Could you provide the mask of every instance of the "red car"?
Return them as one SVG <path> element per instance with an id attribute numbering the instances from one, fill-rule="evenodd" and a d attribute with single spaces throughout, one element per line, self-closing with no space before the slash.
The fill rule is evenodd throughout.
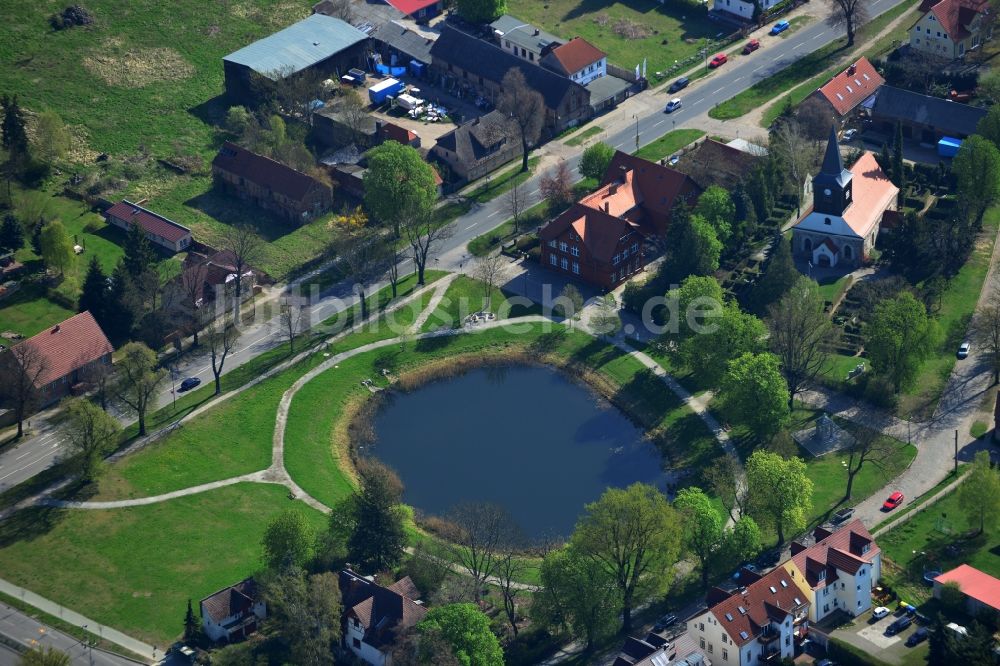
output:
<path id="1" fill-rule="evenodd" d="M 894 491 L 883 504 L 883 510 L 889 511 L 899 506 L 904 501 L 904 497 L 903 493 L 899 491 Z"/>
<path id="2" fill-rule="evenodd" d="M 728 61 L 728 56 L 724 53 L 718 53 L 713 57 L 709 63 L 709 68 L 716 68 L 724 64 Z"/>
<path id="3" fill-rule="evenodd" d="M 758 39 L 752 39 L 745 45 L 742 51 L 743 55 L 747 55 L 760 48 L 760 43 Z"/>

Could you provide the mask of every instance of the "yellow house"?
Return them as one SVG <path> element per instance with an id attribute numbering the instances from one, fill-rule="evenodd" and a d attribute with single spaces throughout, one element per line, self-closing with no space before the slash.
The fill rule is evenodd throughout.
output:
<path id="1" fill-rule="evenodd" d="M 983 42 L 991 37 L 992 29 L 986 19 L 990 11 L 988 0 L 925 0 L 919 8 L 924 14 L 910 30 L 910 46 L 919 52 L 949 60 L 960 58 L 968 51 L 979 47 Z"/>

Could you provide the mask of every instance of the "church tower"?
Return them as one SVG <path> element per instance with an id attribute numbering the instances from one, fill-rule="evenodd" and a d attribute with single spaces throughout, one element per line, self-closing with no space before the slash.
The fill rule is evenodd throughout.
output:
<path id="1" fill-rule="evenodd" d="M 813 179 L 814 212 L 834 216 L 841 217 L 852 201 L 852 173 L 844 168 L 839 148 L 835 127 L 832 126 L 822 166 L 819 172 Z"/>

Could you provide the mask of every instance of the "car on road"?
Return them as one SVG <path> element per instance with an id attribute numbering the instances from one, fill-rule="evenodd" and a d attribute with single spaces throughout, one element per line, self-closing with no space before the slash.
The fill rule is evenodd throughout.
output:
<path id="1" fill-rule="evenodd" d="M 675 624 L 677 620 L 676 614 L 672 613 L 667 613 L 658 620 L 653 627 L 653 632 L 660 632 Z"/>
<path id="2" fill-rule="evenodd" d="M 857 134 L 858 130 L 856 129 L 849 129 L 844 132 L 843 137 L 843 142 L 849 142 L 854 139 Z"/>
<path id="3" fill-rule="evenodd" d="M 680 98 L 672 98 L 667 104 L 665 108 L 665 113 L 671 113 L 682 107 L 682 102 Z"/>
<path id="4" fill-rule="evenodd" d="M 898 507 L 904 500 L 904 494 L 900 491 L 894 491 L 886 500 L 883 504 L 883 511 L 890 511 Z"/>
<path id="5" fill-rule="evenodd" d="M 912 620 L 909 616 L 905 616 L 900 617 L 890 624 L 885 630 L 885 635 L 892 636 L 902 632 L 912 624 Z"/>
<path id="6" fill-rule="evenodd" d="M 686 77 L 681 77 L 669 86 L 668 91 L 670 93 L 675 93 L 689 85 L 689 79 Z"/>
<path id="7" fill-rule="evenodd" d="M 743 55 L 748 55 L 753 52 L 760 48 L 760 41 L 757 39 L 751 39 L 744 47 L 742 51 Z"/>
<path id="8" fill-rule="evenodd" d="M 959 359 L 963 359 L 967 358 L 971 350 L 971 346 L 970 342 L 966 341 L 961 344 L 957 352 L 957 356 Z"/>
<path id="9" fill-rule="evenodd" d="M 887 607 L 880 606 L 873 609 L 872 617 L 876 620 L 881 619 L 889 615 L 890 611 Z"/>
<path id="10" fill-rule="evenodd" d="M 914 647 L 928 638 L 929 634 L 929 630 L 922 626 L 912 633 L 907 639 L 905 645 L 908 647 Z"/>
<path id="11" fill-rule="evenodd" d="M 815 662 L 815 666 L 835 666 L 835 662 L 831 660 L 827 659 L 823 659 Z"/>
<path id="12" fill-rule="evenodd" d="M 785 20 L 781 20 L 774 24 L 770 31 L 770 35 L 777 35 L 789 29 L 790 25 L 789 21 Z"/>
<path id="13" fill-rule="evenodd" d="M 185 392 L 195 388 L 201 384 L 201 379 L 197 377 L 188 377 L 181 382 L 180 389 L 181 392 Z"/>
<path id="14" fill-rule="evenodd" d="M 839 510 L 834 513 L 831 518 L 831 522 L 836 525 L 838 525 L 845 522 L 853 516 L 855 509 L 852 507 L 847 507 Z"/>
<path id="15" fill-rule="evenodd" d="M 718 53 L 710 60 L 709 64 L 709 68 L 717 68 L 729 61 L 728 60 L 728 56 L 724 53 Z"/>

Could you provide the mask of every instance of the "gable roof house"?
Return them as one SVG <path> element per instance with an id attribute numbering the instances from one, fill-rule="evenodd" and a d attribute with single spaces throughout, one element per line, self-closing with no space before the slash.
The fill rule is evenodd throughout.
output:
<path id="1" fill-rule="evenodd" d="M 606 54 L 582 38 L 574 38 L 547 51 L 539 61 L 542 66 L 565 77 L 584 85 L 607 74 L 607 58 Z"/>
<path id="2" fill-rule="evenodd" d="M 694 149 L 683 153 L 673 169 L 688 175 L 703 191 L 714 184 L 732 191 L 761 160 L 766 153 L 765 149 L 759 147 L 749 152 L 711 138 L 704 138 Z"/>
<path id="3" fill-rule="evenodd" d="M 957 584 L 966 599 L 966 610 L 970 616 L 976 617 L 984 612 L 994 615 L 1000 612 L 1000 580 L 967 564 L 962 564 L 957 567 L 938 576 L 934 580 L 934 597 L 939 599 L 943 587 L 950 583 Z"/>
<path id="4" fill-rule="evenodd" d="M 416 32 L 396 21 L 391 21 L 380 24 L 371 34 L 371 38 L 376 48 L 382 57 L 385 63 L 395 66 L 403 65 L 410 60 L 415 60 L 426 65 L 431 62 L 430 49 L 434 40 Z"/>
<path id="5" fill-rule="evenodd" d="M 686 621 L 688 631 L 712 662 L 745 666 L 752 666 L 770 659 L 794 658 L 797 643 L 803 639 L 808 630 L 808 598 L 794 581 L 791 566 L 787 562 L 746 586 L 730 593 L 717 588 L 710 592 L 708 609 Z"/>
<path id="6" fill-rule="evenodd" d="M 192 241 L 192 235 L 190 229 L 139 205 L 125 199 L 105 211 L 104 216 L 109 223 L 126 231 L 134 224 L 138 224 L 143 231 L 147 239 L 151 242 L 172 252 L 179 252 L 189 247 Z"/>
<path id="7" fill-rule="evenodd" d="M 900 124 L 904 138 L 932 144 L 944 137 L 963 139 L 975 133 L 978 123 L 987 114 L 987 109 L 917 93 L 885 84 L 879 91 L 871 111 L 874 128 L 890 136 L 895 132 L 896 124 Z"/>
<path id="8" fill-rule="evenodd" d="M 216 182 L 226 190 L 232 192 L 262 208 L 273 211 L 291 222 L 300 224 L 328 211 L 332 205 L 332 192 L 329 186 L 316 179 L 269 158 L 249 151 L 227 140 L 212 162 L 212 172 Z"/>
<path id="9" fill-rule="evenodd" d="M 593 112 L 590 103 L 590 92 L 580 84 L 556 73 L 529 63 L 490 43 L 443 24 L 440 35 L 431 48 L 431 69 L 437 79 L 443 81 L 446 88 L 458 88 L 479 94 L 494 104 L 499 101 L 502 81 L 507 72 L 516 67 L 521 70 L 529 87 L 542 95 L 545 108 L 543 135 L 552 136 L 589 118 Z"/>
<path id="10" fill-rule="evenodd" d="M 37 374 L 33 381 L 40 407 L 45 407 L 72 393 L 79 394 L 85 387 L 89 371 L 99 366 L 111 367 L 111 355 L 114 349 L 95 319 L 89 311 L 85 311 L 44 330 L 19 344 L 27 347 L 37 361 Z"/>
<path id="11" fill-rule="evenodd" d="M 374 666 L 384 666 L 391 663 L 390 651 L 396 639 L 423 619 L 428 611 L 419 600 L 419 591 L 408 576 L 388 586 L 379 585 L 372 577 L 363 577 L 348 569 L 340 571 L 339 580 L 344 612 L 343 646 L 363 661 Z"/>
<path id="12" fill-rule="evenodd" d="M 497 111 L 493 111 L 483 116 L 458 126 L 453 130 L 439 137 L 429 154 L 435 159 L 447 164 L 455 175 L 466 181 L 474 180 L 522 155 L 521 142 L 504 129 L 509 121 L 504 115 Z"/>
<path id="13" fill-rule="evenodd" d="M 425 22 L 441 13 L 443 2 L 442 0 L 386 0 L 389 4 L 403 14 L 417 22 Z"/>
<path id="14" fill-rule="evenodd" d="M 848 117 L 854 110 L 871 100 L 885 81 L 866 57 L 862 57 L 843 71 L 837 74 L 809 96 L 824 103 L 832 112 L 835 117 L 842 121 Z"/>
<path id="15" fill-rule="evenodd" d="M 919 8 L 923 16 L 911 27 L 909 41 L 910 47 L 922 53 L 948 60 L 953 60 L 963 57 L 967 51 L 975 49 L 992 36 L 992 21 L 990 3 L 986 0 L 923 0 Z"/>
<path id="16" fill-rule="evenodd" d="M 259 621 L 266 618 L 266 604 L 260 597 L 256 583 L 251 577 L 240 582 L 222 589 L 200 601 L 200 610 L 204 632 L 213 642 L 231 642 L 245 638 L 256 631 Z"/>
<path id="17" fill-rule="evenodd" d="M 672 207 L 679 199 L 697 194 L 697 186 L 681 172 L 618 151 L 608 168 L 603 184 L 598 190 L 584 197 L 543 227 L 538 233 L 542 246 L 541 261 L 544 266 L 605 289 L 614 288 L 643 269 L 647 262 L 645 243 L 647 238 L 662 235 L 667 227 Z"/>
<path id="18" fill-rule="evenodd" d="M 537 63 L 542 59 L 543 53 L 555 46 L 562 45 L 566 41 L 553 34 L 544 31 L 518 18 L 505 13 L 490 24 L 494 38 L 501 49 L 529 62 Z"/>
<path id="19" fill-rule="evenodd" d="M 368 35 L 340 19 L 316 13 L 281 30 L 225 56 L 223 60 L 226 93 L 232 101 L 252 104 L 257 101 L 254 89 L 254 76 L 273 80 L 295 75 L 305 71 L 314 72 L 324 77 L 339 73 L 364 63 L 364 43 L 368 40 Z"/>
<path id="20" fill-rule="evenodd" d="M 872 153 L 866 152 L 853 164 L 850 170 L 844 168 L 835 128 L 832 127 L 821 169 L 813 179 L 813 202 L 811 207 L 793 226 L 792 249 L 794 255 L 815 265 L 833 267 L 838 265 L 859 266 L 866 260 L 875 244 L 883 219 L 887 212 L 896 210 L 898 189 L 888 178 L 879 166 Z"/>
<path id="21" fill-rule="evenodd" d="M 793 576 L 808 597 L 810 602 L 809 617 L 811 622 L 817 623 L 838 609 L 856 617 L 871 608 L 871 593 L 881 575 L 881 551 L 860 519 L 856 519 L 850 523 L 832 531 L 821 527 L 813 531 L 811 546 L 795 541 L 791 547 L 791 562 L 794 566 Z"/>

